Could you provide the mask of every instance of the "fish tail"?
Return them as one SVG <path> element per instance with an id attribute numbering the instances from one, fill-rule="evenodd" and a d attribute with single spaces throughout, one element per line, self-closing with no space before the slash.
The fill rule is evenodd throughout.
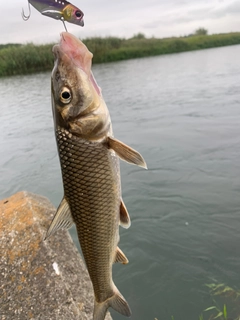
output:
<path id="1" fill-rule="evenodd" d="M 108 300 L 98 303 L 95 299 L 94 308 L 93 320 L 104 320 L 109 306 L 108 301 Z"/>
<path id="2" fill-rule="evenodd" d="M 106 314 L 109 307 L 111 307 L 118 312 L 123 315 L 127 317 L 131 317 L 131 311 L 129 306 L 127 302 L 115 286 L 115 291 L 114 289 L 115 294 L 110 298 L 104 301 L 99 303 L 95 301 L 94 309 L 94 313 L 93 320 L 104 320 Z"/>
<path id="3" fill-rule="evenodd" d="M 109 306 L 111 307 L 118 312 L 123 315 L 127 317 L 130 317 L 131 315 L 131 310 L 127 302 L 123 296 L 121 294 L 115 286 L 115 293 L 109 300 Z"/>

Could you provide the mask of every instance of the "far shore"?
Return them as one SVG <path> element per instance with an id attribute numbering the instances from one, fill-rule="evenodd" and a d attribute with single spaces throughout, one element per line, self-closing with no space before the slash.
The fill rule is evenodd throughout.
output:
<path id="1" fill-rule="evenodd" d="M 83 41 L 94 56 L 93 63 L 101 63 L 145 57 L 189 51 L 240 44 L 240 32 L 233 33 L 206 35 L 191 35 L 184 37 L 176 37 L 159 39 L 155 38 L 147 38 L 141 33 L 129 39 L 125 39 L 114 37 L 110 37 L 102 38 L 98 37 L 85 39 Z M 53 66 L 52 48 L 53 44 L 40 45 L 28 44 L 25 45 L 17 44 L 0 45 L 0 77 L 7 76 L 28 74 L 51 70 Z"/>

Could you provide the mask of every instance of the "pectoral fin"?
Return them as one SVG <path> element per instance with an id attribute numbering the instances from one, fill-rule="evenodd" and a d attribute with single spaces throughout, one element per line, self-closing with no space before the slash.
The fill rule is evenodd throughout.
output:
<path id="1" fill-rule="evenodd" d="M 64 197 L 60 204 L 55 215 L 47 232 L 44 240 L 54 233 L 55 232 L 60 229 L 69 229 L 72 225 L 74 223 L 72 217 L 69 205 L 65 198 Z"/>
<path id="2" fill-rule="evenodd" d="M 147 166 L 145 161 L 141 155 L 140 153 L 123 143 L 116 139 L 111 137 L 108 137 L 108 146 L 109 148 L 114 150 L 119 157 L 123 160 L 129 162 L 129 163 L 137 165 L 146 169 L 147 169 Z"/>
<path id="3" fill-rule="evenodd" d="M 115 264 L 117 262 L 119 262 L 123 264 L 127 264 L 129 262 L 127 258 L 119 247 L 117 247 L 115 261 L 114 260 Z"/>
<path id="4" fill-rule="evenodd" d="M 131 223 L 130 217 L 128 213 L 127 209 L 122 199 L 120 206 L 120 224 L 123 228 L 128 229 L 130 227 Z"/>

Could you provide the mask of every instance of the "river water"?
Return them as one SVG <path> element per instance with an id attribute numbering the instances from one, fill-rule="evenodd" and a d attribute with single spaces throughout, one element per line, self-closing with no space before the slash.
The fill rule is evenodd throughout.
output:
<path id="1" fill-rule="evenodd" d="M 131 306 L 134 320 L 171 320 L 171 315 L 176 320 L 197 320 L 200 313 L 214 303 L 205 284 L 212 283 L 223 283 L 235 288 L 240 288 L 240 94 L 240 45 L 228 47 L 97 65 L 93 69 L 95 77 L 101 87 L 112 118 L 115 137 L 141 152 L 148 165 L 149 171 L 121 162 L 123 198 L 132 219 L 132 227 L 127 230 L 121 229 L 121 241 L 120 246 L 130 261 L 127 266 L 119 265 L 114 266 L 114 281 Z M 59 163 L 53 130 L 50 96 L 50 72 L 35 75 L 21 76 L 0 79 L 1 104 L 0 124 L 1 128 L 0 143 L 0 197 L 4 198 L 20 190 L 25 190 L 46 196 L 57 206 L 63 195 Z M 115 320 L 124 319 L 121 315 L 111 312 Z M 211 313 L 203 312 L 204 319 L 208 319 Z M 228 308 L 228 316 L 235 317 L 232 310 Z M 74 228 L 71 233 L 78 246 Z"/>

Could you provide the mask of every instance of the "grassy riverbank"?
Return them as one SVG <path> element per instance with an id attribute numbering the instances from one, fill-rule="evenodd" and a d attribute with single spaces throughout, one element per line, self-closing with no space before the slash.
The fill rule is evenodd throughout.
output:
<path id="1" fill-rule="evenodd" d="M 188 51 L 231 45 L 240 44 L 240 32 L 236 33 L 230 33 L 226 34 L 194 36 L 174 38 L 167 38 L 161 39 L 140 37 L 136 36 L 130 39 L 122 39 L 114 37 L 100 38 L 91 38 L 83 40 L 83 41 L 94 55 L 93 63 L 99 63 L 116 61 L 135 58 Z M 25 74 L 43 71 L 51 70 L 53 65 L 53 57 L 51 51 L 53 44 L 41 45 L 25 44 L 27 45 L 12 44 L 7 45 L 0 45 L 0 76 L 5 76 L 21 74 Z"/>

